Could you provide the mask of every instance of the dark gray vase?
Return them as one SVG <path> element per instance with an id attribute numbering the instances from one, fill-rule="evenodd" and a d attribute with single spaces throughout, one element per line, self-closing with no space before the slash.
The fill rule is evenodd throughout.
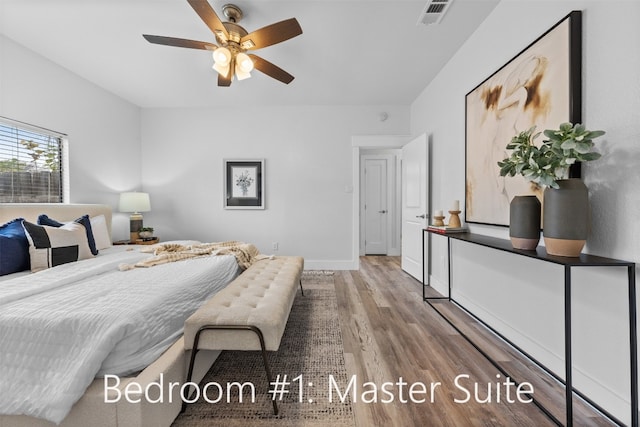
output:
<path id="1" fill-rule="evenodd" d="M 587 188 L 581 179 L 573 178 L 557 181 L 560 189 L 546 188 L 544 192 L 543 225 L 543 234 L 547 253 L 553 255 L 578 258 L 586 242 L 590 226 L 590 211 Z"/>
<path id="2" fill-rule="evenodd" d="M 532 250 L 536 249 L 540 238 L 541 212 L 541 206 L 540 202 L 536 196 L 531 195 L 529 196 L 515 196 L 510 203 L 510 212 L 509 233 L 512 245 L 515 249 Z"/>

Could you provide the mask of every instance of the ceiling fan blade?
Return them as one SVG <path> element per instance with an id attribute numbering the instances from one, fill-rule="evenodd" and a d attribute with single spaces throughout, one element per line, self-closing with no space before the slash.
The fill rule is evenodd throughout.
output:
<path id="1" fill-rule="evenodd" d="M 254 68 L 275 79 L 287 84 L 294 80 L 294 76 L 285 71 L 272 63 L 254 54 L 247 55 L 251 58 L 254 64 Z"/>
<path id="2" fill-rule="evenodd" d="M 230 77 L 231 77 L 231 73 L 229 73 L 229 76 L 224 76 L 220 74 L 218 74 L 218 86 L 223 87 L 228 87 L 231 85 L 232 81 Z"/>
<path id="3" fill-rule="evenodd" d="M 214 44 L 200 41 L 170 37 L 143 34 L 144 38 L 151 43 L 162 45 L 196 49 L 208 50 L 212 51 L 218 48 L 218 46 Z"/>
<path id="4" fill-rule="evenodd" d="M 240 44 L 244 50 L 259 49 L 282 42 L 302 34 L 302 30 L 298 22 L 295 18 L 292 18 L 269 25 L 252 32 L 241 38 Z"/>
<path id="5" fill-rule="evenodd" d="M 223 44 L 229 39 L 229 35 L 221 20 L 219 18 L 207 0 L 187 0 L 190 5 L 215 35 L 219 43 Z"/>

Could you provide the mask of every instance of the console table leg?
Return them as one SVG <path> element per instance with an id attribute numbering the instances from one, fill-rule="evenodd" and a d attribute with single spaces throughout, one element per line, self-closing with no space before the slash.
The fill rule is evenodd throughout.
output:
<path id="1" fill-rule="evenodd" d="M 423 302 L 426 298 L 425 289 L 425 284 L 426 280 L 425 275 L 425 234 L 426 232 L 423 228 L 422 233 L 422 245 L 421 249 L 422 265 L 422 296 Z"/>
<path id="2" fill-rule="evenodd" d="M 564 279 L 565 291 L 564 323 L 565 347 L 565 380 L 566 414 L 566 426 L 573 426 L 573 398 L 572 375 L 572 347 L 571 324 L 571 267 L 567 265 L 565 267 L 565 275 Z"/>
<path id="3" fill-rule="evenodd" d="M 629 317 L 630 347 L 630 362 L 631 384 L 631 426 L 638 427 L 638 372 L 637 347 L 636 291 L 635 265 L 628 266 L 629 307 Z"/>
<path id="4" fill-rule="evenodd" d="M 452 298 L 451 290 L 452 288 L 452 255 L 451 240 L 449 237 L 447 240 L 447 251 L 448 261 L 447 265 L 448 271 L 448 299 L 451 300 Z"/>

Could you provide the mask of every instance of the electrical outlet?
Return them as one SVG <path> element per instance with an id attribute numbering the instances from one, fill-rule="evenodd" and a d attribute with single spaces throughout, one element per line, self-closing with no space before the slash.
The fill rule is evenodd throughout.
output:
<path id="1" fill-rule="evenodd" d="M 272 250 L 274 251 L 278 251 L 279 247 L 279 243 L 277 242 L 273 242 L 272 245 Z"/>

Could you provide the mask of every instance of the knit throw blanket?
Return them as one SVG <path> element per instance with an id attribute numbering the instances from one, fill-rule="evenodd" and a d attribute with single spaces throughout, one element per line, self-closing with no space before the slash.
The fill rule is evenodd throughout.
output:
<path id="1" fill-rule="evenodd" d="M 228 242 L 207 243 L 195 245 L 167 244 L 154 245 L 153 247 L 141 249 L 141 252 L 153 253 L 154 256 L 146 259 L 135 264 L 121 264 L 118 268 L 122 271 L 130 270 L 138 267 L 143 268 L 147 268 L 162 264 L 206 256 L 225 255 L 234 255 L 240 267 L 244 270 L 260 259 L 270 258 L 269 256 L 260 254 L 258 250 L 253 244 L 249 244 L 237 241 L 226 241 Z"/>

